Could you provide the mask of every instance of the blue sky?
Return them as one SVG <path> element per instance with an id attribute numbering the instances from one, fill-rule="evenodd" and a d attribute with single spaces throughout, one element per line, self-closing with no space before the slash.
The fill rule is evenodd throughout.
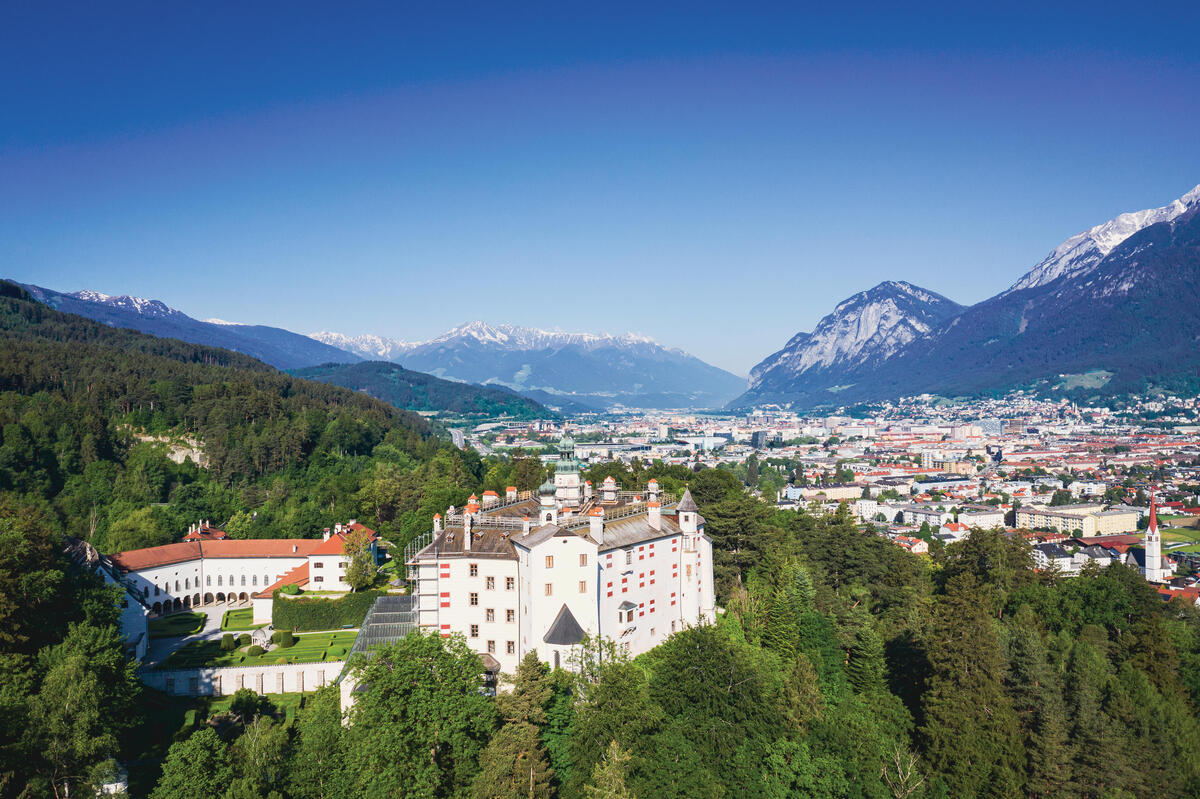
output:
<path id="1" fill-rule="evenodd" d="M 854 13 L 759 4 L 304 4 L 111 3 L 7 3 L 0 11 L 0 262 L 5 276 L 66 291 L 85 288 L 157 298 L 194 316 L 420 340 L 471 318 L 574 330 L 646 333 L 740 374 L 851 294 L 887 279 L 905 279 L 969 304 L 1007 287 L 1064 238 L 1124 211 L 1165 204 L 1200 182 L 1200 3 L 1036 7 L 857 3 Z"/>

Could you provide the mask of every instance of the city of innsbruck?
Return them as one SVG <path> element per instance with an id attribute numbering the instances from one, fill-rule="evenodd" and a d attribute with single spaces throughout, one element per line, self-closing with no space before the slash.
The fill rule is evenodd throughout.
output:
<path id="1" fill-rule="evenodd" d="M 1200 796 L 1200 4 L 1173 0 L 1120 7 L 1093 3 L 441 2 L 80 3 L 49 0 L 0 8 L 0 799 L 743 799 L 1162 799 Z"/>

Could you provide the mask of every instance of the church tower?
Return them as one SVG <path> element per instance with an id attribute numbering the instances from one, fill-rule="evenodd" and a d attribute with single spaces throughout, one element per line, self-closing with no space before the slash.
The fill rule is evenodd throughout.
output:
<path id="1" fill-rule="evenodd" d="M 1163 568 L 1163 560 L 1161 552 L 1161 537 L 1158 529 L 1155 500 L 1152 492 L 1150 512 L 1150 520 L 1144 538 L 1145 558 L 1143 571 L 1146 581 L 1160 583 L 1166 582 L 1169 578 L 1167 570 Z"/>

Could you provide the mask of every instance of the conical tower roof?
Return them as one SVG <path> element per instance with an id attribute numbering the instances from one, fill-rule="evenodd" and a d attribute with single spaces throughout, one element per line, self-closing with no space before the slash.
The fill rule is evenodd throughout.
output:
<path id="1" fill-rule="evenodd" d="M 690 489 L 685 488 L 685 491 L 677 506 L 677 511 L 690 512 L 697 512 L 698 508 L 690 493 Z"/>

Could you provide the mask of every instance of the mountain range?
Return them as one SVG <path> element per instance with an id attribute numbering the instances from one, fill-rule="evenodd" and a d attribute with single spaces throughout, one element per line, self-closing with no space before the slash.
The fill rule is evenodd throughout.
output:
<path id="1" fill-rule="evenodd" d="M 771 403 L 803 408 L 843 405 L 923 393 L 959 396 L 1002 391 L 1016 387 L 1113 392 L 1159 387 L 1198 388 L 1200 361 L 1194 330 L 1200 301 L 1200 190 L 1199 186 L 1164 207 L 1124 214 L 1067 239 L 1006 291 L 969 307 L 961 307 L 934 292 L 901 282 L 886 282 L 842 302 L 809 333 L 801 333 L 752 369 L 748 391 L 729 405 L 736 408 Z"/>
<path id="2" fill-rule="evenodd" d="M 255 358 L 279 369 L 292 369 L 332 362 L 352 362 L 362 360 L 359 356 L 290 331 L 268 326 L 230 323 L 219 320 L 199 321 L 158 301 L 125 295 L 113 296 L 90 290 L 66 293 L 31 285 L 25 287 L 36 300 L 60 311 L 85 317 L 111 326 L 135 330 L 163 338 L 172 338 L 192 343 L 232 350 Z"/>
<path id="3" fill-rule="evenodd" d="M 572 333 L 474 321 L 452 329 L 428 341 L 416 343 L 396 341 L 375 336 L 351 337 L 329 331 L 310 334 L 316 341 L 346 349 L 362 357 L 399 361 L 407 368 L 455 380 L 506 387 L 554 405 L 557 398 L 563 406 L 605 408 L 616 406 L 668 408 L 719 407 L 744 389 L 746 382 L 681 350 L 665 347 L 648 337 L 635 334 L 620 335 Z"/>
<path id="4" fill-rule="evenodd" d="M 667 348 L 644 336 L 560 332 L 472 321 L 425 342 L 405 342 L 371 335 L 352 337 L 326 331 L 306 336 L 277 327 L 195 319 L 157 300 L 124 295 L 115 296 L 89 290 L 67 293 L 32 285 L 24 286 L 42 304 L 113 326 L 243 353 L 285 371 L 331 365 L 386 361 L 405 366 L 402 379 L 377 367 L 370 383 L 378 389 L 391 384 L 390 393 L 413 398 L 418 394 L 444 396 L 444 389 L 414 388 L 417 372 L 459 383 L 478 384 L 515 392 L 570 413 L 605 409 L 615 406 L 671 408 L 719 407 L 746 388 L 743 380 L 677 349 Z M 320 372 L 328 382 L 363 382 L 364 371 L 325 369 Z M 479 395 L 459 402 L 494 407 L 509 404 L 498 395 Z M 408 388 L 397 389 L 397 380 Z"/>

